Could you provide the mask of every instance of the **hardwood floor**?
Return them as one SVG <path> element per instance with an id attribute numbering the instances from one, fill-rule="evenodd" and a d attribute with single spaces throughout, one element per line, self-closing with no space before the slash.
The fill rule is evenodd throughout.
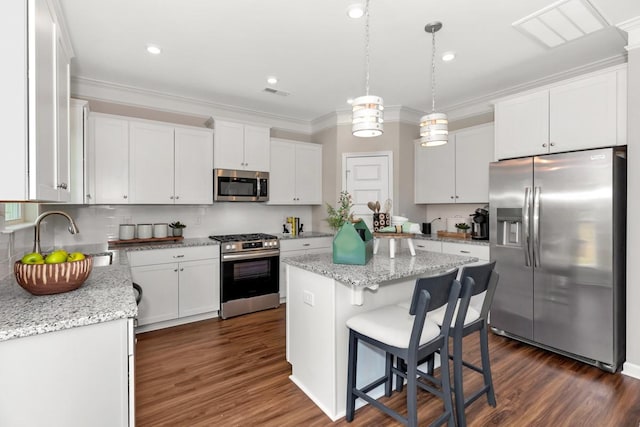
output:
<path id="1" fill-rule="evenodd" d="M 138 335 L 136 354 L 136 418 L 138 426 L 391 426 L 399 425 L 394 420 L 371 407 L 360 408 L 351 424 L 343 419 L 333 423 L 289 380 L 290 366 L 285 359 L 285 311 L 282 307 L 226 320 L 214 319 Z M 469 426 L 593 426 L 638 427 L 640 423 L 640 381 L 620 374 L 613 375 L 561 356 L 491 334 L 490 343 L 492 366 L 498 406 L 492 409 L 483 397 L 466 409 Z M 426 425 L 441 411 L 441 403 L 426 393 L 419 393 L 420 423 Z M 465 359 L 479 361 L 477 339 L 473 336 L 465 338 Z M 406 393 L 402 392 L 385 399 L 396 409 L 404 412 Z M 472 378 L 464 381 L 468 391 L 480 383 L 480 377 L 471 373 Z"/>

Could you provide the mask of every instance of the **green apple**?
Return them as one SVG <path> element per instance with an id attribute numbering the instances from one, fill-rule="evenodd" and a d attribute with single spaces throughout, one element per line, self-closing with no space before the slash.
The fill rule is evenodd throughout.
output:
<path id="1" fill-rule="evenodd" d="M 55 251 L 46 256 L 45 260 L 43 261 L 47 264 L 54 264 L 66 262 L 67 258 L 66 252 L 59 252 Z"/>
<path id="2" fill-rule="evenodd" d="M 53 251 L 55 253 L 61 253 L 66 257 L 68 257 L 68 252 L 63 249 L 58 249 Z"/>
<path id="3" fill-rule="evenodd" d="M 69 262 L 85 260 L 85 256 L 83 253 L 79 252 L 73 252 L 68 255 L 67 260 Z"/>
<path id="4" fill-rule="evenodd" d="M 21 260 L 22 264 L 40 264 L 44 263 L 44 259 L 42 255 L 39 253 L 28 253 L 23 256 Z"/>

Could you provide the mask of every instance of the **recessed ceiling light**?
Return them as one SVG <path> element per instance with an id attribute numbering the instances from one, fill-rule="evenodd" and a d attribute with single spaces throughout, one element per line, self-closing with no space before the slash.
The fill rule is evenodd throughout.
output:
<path id="1" fill-rule="evenodd" d="M 273 85 L 277 83 L 278 81 L 277 77 L 273 76 L 271 76 L 267 78 L 267 81 L 268 83 Z"/>
<path id="2" fill-rule="evenodd" d="M 456 56 L 456 53 L 452 51 L 448 51 L 443 53 L 442 58 L 443 61 L 448 62 L 454 60 Z"/>
<path id="3" fill-rule="evenodd" d="M 347 13 L 349 17 L 353 19 L 357 19 L 361 18 L 364 14 L 365 13 L 364 8 L 362 4 L 354 4 L 350 6 L 349 6 L 347 10 Z"/>
<path id="4" fill-rule="evenodd" d="M 147 45 L 147 47 L 146 48 L 148 53 L 155 55 L 157 55 L 161 53 L 161 48 L 155 45 Z"/>

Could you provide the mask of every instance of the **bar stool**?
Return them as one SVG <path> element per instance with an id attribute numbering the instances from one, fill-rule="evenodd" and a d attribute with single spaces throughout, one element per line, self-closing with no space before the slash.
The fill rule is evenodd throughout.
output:
<path id="1" fill-rule="evenodd" d="M 449 356 L 453 359 L 454 369 L 454 388 L 457 422 L 460 427 L 466 426 L 465 408 L 486 393 L 489 406 L 496 407 L 495 395 L 491 372 L 488 343 L 488 316 L 499 278 L 498 274 L 495 270 L 495 261 L 487 264 L 464 267 L 461 272 L 461 282 L 471 277 L 475 284 L 469 304 L 469 311 L 480 313 L 476 319 L 465 319 L 463 328 L 455 328 L 453 333 L 454 345 L 453 344 L 454 354 Z M 481 367 L 472 364 L 463 360 L 462 355 L 463 337 L 469 335 L 478 331 L 480 341 L 481 359 Z M 483 386 L 465 398 L 463 389 L 463 366 L 483 375 Z"/>
<path id="2" fill-rule="evenodd" d="M 451 320 L 461 291 L 461 284 L 456 280 L 457 270 L 437 276 L 418 279 L 415 286 L 409 311 L 396 305 L 385 306 L 350 318 L 346 323 L 349 330 L 349 350 L 346 413 L 346 419 L 349 423 L 354 419 L 355 401 L 359 397 L 400 422 L 411 427 L 417 427 L 417 392 L 418 386 L 442 399 L 444 404 L 444 412 L 431 425 L 440 425 L 444 423 L 454 426 L 453 406 L 448 362 L 442 366 L 440 379 L 418 369 L 418 361 L 440 351 L 443 358 L 448 358 L 448 344 Z M 383 350 L 386 356 L 385 374 L 367 385 L 357 388 L 356 383 L 357 353 L 359 340 Z M 407 380 L 407 416 L 405 417 L 368 395 L 370 391 L 383 384 L 385 385 L 385 396 L 391 396 L 394 375 Z M 445 306 L 443 327 L 427 319 L 427 312 Z M 393 357 L 407 361 L 407 371 L 400 370 L 393 366 Z"/>

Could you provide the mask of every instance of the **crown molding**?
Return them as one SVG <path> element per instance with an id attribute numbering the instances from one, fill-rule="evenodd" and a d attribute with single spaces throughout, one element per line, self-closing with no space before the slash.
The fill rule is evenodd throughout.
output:
<path id="1" fill-rule="evenodd" d="M 628 43 L 626 47 L 627 50 L 631 50 L 635 49 L 640 48 L 640 16 L 624 21 L 615 26 L 628 34 Z"/>
<path id="2" fill-rule="evenodd" d="M 290 118 L 201 99 L 183 96 L 88 78 L 79 76 L 71 78 L 71 92 L 74 97 L 110 102 L 135 107 L 149 108 L 179 114 L 193 114 L 197 116 L 229 119 L 249 123 L 266 126 L 273 128 L 305 134 L 311 134 L 311 125 L 309 121 Z"/>

